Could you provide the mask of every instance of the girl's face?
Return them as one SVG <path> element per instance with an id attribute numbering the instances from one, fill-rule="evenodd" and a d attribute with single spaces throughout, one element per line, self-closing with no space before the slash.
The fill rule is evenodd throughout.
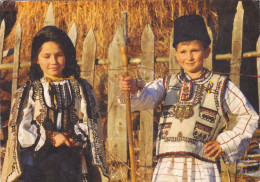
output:
<path id="1" fill-rule="evenodd" d="M 204 59 L 208 57 L 210 52 L 210 48 L 204 49 L 201 42 L 197 41 L 190 41 L 188 42 L 180 43 L 177 45 L 176 54 L 177 59 L 180 65 L 189 76 L 193 79 L 199 77 L 201 73 L 202 75 L 203 69 L 203 63 Z"/>
<path id="2" fill-rule="evenodd" d="M 43 43 L 38 54 L 37 64 L 39 64 L 41 69 L 42 69 L 44 76 L 45 77 L 54 78 L 52 77 L 57 77 L 61 78 L 62 76 L 62 72 L 65 66 L 65 56 L 62 50 L 59 45 L 56 42 L 50 41 Z"/>

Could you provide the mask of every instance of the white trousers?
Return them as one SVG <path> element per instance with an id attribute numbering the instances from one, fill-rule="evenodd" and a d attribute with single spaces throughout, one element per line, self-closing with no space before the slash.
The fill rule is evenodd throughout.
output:
<path id="1" fill-rule="evenodd" d="M 165 158 L 160 158 L 155 168 L 152 181 L 155 182 L 221 182 L 221 178 L 216 163 L 207 162 L 191 157 L 169 157 Z"/>

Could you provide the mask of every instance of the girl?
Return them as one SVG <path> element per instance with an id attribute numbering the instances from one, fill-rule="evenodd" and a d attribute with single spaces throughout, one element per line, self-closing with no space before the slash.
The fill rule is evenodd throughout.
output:
<path id="1" fill-rule="evenodd" d="M 31 56 L 30 81 L 24 86 L 17 91 L 13 102 L 9 125 L 7 148 L 3 168 L 2 177 L 2 181 L 38 181 L 54 182 L 63 181 L 86 181 L 90 174 L 96 174 L 98 170 L 94 171 L 89 167 L 92 163 L 101 167 L 104 176 L 108 176 L 103 135 L 100 116 L 97 105 L 97 101 L 92 86 L 85 80 L 80 78 L 80 69 L 76 60 L 76 51 L 70 39 L 65 32 L 54 26 L 47 26 L 40 30 L 33 39 L 32 45 Z M 94 180 L 97 181 L 101 179 L 100 175 L 94 176 L 100 176 Z"/>

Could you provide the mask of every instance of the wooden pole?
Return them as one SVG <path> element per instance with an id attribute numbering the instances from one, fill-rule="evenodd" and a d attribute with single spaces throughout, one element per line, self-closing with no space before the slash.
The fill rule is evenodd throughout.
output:
<path id="1" fill-rule="evenodd" d="M 83 47 L 82 60 L 83 64 L 81 66 L 81 72 L 82 78 L 86 79 L 94 88 L 94 79 L 95 67 L 96 49 L 97 45 L 96 40 L 94 33 L 94 30 L 91 28 L 88 33 L 85 39 L 84 38 Z"/>
<path id="2" fill-rule="evenodd" d="M 139 140 L 140 144 L 139 159 L 139 167 L 138 172 L 140 172 L 143 178 L 147 180 L 148 181 L 152 181 L 153 167 L 153 139 L 152 141 L 153 135 L 153 120 L 154 112 L 153 108 L 148 110 L 144 110 L 140 111 L 140 129 Z M 141 78 L 143 78 L 145 83 L 148 83 L 154 80 L 155 71 L 154 70 L 155 67 L 154 58 L 155 47 L 154 42 L 154 35 L 152 29 L 150 25 L 146 25 L 141 37 L 141 45 L 142 55 L 140 73 Z"/>
<path id="3" fill-rule="evenodd" d="M 19 71 L 20 53 L 20 49 L 22 37 L 22 29 L 20 24 L 18 23 L 16 27 L 15 43 L 14 50 L 14 59 L 13 64 L 12 87 L 12 103 L 13 101 L 14 95 L 18 87 L 18 81 Z"/>
<path id="4" fill-rule="evenodd" d="M 129 148 L 130 157 L 131 173 L 131 181 L 134 182 L 136 181 L 135 164 L 134 156 L 135 158 L 134 151 L 133 141 L 132 132 L 132 125 L 131 116 L 130 99 L 130 91 L 125 91 L 126 109 L 126 117 L 128 134 Z M 127 48 L 128 47 L 124 46 L 120 48 L 120 52 L 122 56 L 124 73 L 124 76 L 128 76 L 128 63 L 127 52 Z"/>
<path id="5" fill-rule="evenodd" d="M 258 96 L 259 110 L 259 114 L 260 112 L 260 76 L 259 78 L 260 74 L 260 57 L 258 57 L 257 60 L 257 69 L 258 83 L 257 81 L 258 85 Z M 259 35 L 258 40 L 256 46 L 256 51 L 260 52 L 260 37 Z"/>
<path id="6" fill-rule="evenodd" d="M 55 25 L 55 18 L 53 10 L 53 5 L 54 4 L 50 3 L 47 11 L 44 23 L 44 27 L 45 26 Z"/>
<path id="7" fill-rule="evenodd" d="M 5 23 L 4 19 L 1 23 L 0 32 L 0 65 L 2 64 L 3 56 L 3 49 L 4 37 L 5 27 Z M 3 141 L 4 139 L 4 137 L 1 118 L 0 116 L 0 141 Z M 2 79 L 1 76 L 1 69 L 0 72 L 0 80 Z M 0 105 L 1 107 L 1 102 Z"/>
<path id="8" fill-rule="evenodd" d="M 242 52 L 242 43 L 243 27 L 243 23 L 244 11 L 241 0 L 239 1 L 237 5 L 237 11 L 234 19 L 232 35 L 232 54 L 230 62 L 230 74 L 231 72 L 230 78 L 233 83 L 238 87 L 240 88 L 240 71 Z"/>
<path id="9" fill-rule="evenodd" d="M 125 42 L 123 36 L 123 28 L 119 25 L 111 43 L 110 44 L 108 50 L 108 62 L 107 60 L 108 68 L 108 78 L 107 80 L 108 84 L 107 113 L 108 111 L 107 122 L 107 133 L 108 151 L 112 152 L 114 156 L 120 159 L 120 161 L 127 162 L 127 150 L 128 152 L 127 133 L 126 110 L 121 106 L 117 100 L 117 95 L 119 88 L 119 81 L 118 76 L 122 71 L 122 56 L 120 52 L 120 47 L 125 46 Z M 128 172 L 124 166 L 120 165 L 120 170 L 124 171 L 122 175 L 127 176 L 124 172 Z"/>

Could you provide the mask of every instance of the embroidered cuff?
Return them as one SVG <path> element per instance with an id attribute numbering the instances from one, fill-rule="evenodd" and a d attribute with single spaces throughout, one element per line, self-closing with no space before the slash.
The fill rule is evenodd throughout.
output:
<path id="1" fill-rule="evenodd" d="M 125 103 L 125 96 L 124 92 L 120 89 L 119 89 L 117 97 L 118 97 L 119 104 L 120 103 Z"/>
<path id="2" fill-rule="evenodd" d="M 220 154 L 220 156 L 225 164 L 228 165 L 229 165 L 229 162 L 226 156 L 224 151 L 223 150 Z"/>

